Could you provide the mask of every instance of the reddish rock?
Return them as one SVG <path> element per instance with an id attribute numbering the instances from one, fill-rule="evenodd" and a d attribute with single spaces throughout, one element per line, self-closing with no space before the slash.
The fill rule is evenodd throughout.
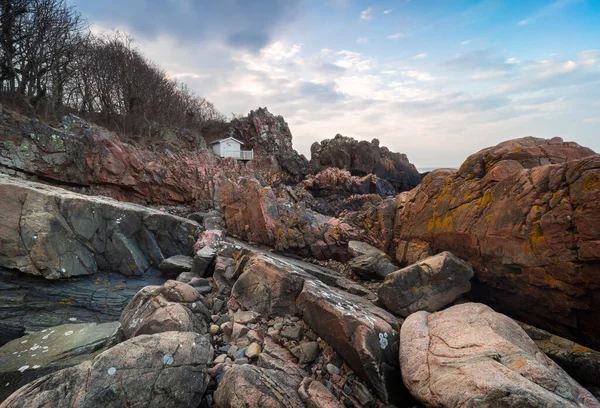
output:
<path id="1" fill-rule="evenodd" d="M 515 321 L 481 304 L 469 303 L 455 306 L 437 313 L 417 312 L 407 318 L 401 328 L 400 356 L 403 381 L 412 394 L 426 406 L 466 406 L 521 407 L 555 406 L 570 407 L 600 407 L 600 403 L 540 350 Z"/>
<path id="2" fill-rule="evenodd" d="M 396 216 L 394 237 L 397 243 L 427 243 L 434 252 L 447 250 L 472 264 L 479 283 L 477 294 L 482 301 L 494 301 L 495 308 L 517 318 L 579 340 L 583 344 L 600 346 L 600 326 L 596 323 L 600 310 L 600 176 L 600 156 L 589 149 L 557 138 L 548 140 L 529 137 L 505 142 L 471 155 L 458 171 L 438 170 L 427 175 L 420 186 L 413 190 L 400 203 Z"/>
<path id="3" fill-rule="evenodd" d="M 210 316 L 202 303 L 201 295 L 192 287 L 185 283 L 169 280 L 162 286 L 147 286 L 137 293 L 122 312 L 120 320 L 126 338 L 130 338 L 144 334 L 151 334 L 172 331 L 206 333 L 206 324 L 204 320 Z"/>
<path id="4" fill-rule="evenodd" d="M 373 174 L 390 183 L 398 192 L 411 189 L 419 184 L 421 178 L 414 165 L 410 163 L 405 154 L 390 152 L 388 148 L 379 146 L 379 142 L 376 138 L 371 142 L 358 140 L 337 134 L 333 139 L 327 139 L 320 142 L 315 142 L 311 147 L 311 154 L 310 171 L 316 173 L 328 167 L 335 167 L 347 170 L 354 176 L 362 176 Z"/>
<path id="5" fill-rule="evenodd" d="M 329 389 L 319 382 L 307 377 L 303 379 L 298 390 L 299 396 L 306 405 L 307 408 L 342 408 L 344 407 L 329 390 Z"/>
<path id="6" fill-rule="evenodd" d="M 233 177 L 245 176 L 256 177 L 266 184 L 298 181 L 307 162 L 292 149 L 291 134 L 283 119 L 258 110 L 243 120 L 256 123 L 259 128 L 255 160 L 245 163 L 231 159 L 220 159 L 208 149 L 171 151 L 163 147 L 152 150 L 141 148 L 122 142 L 117 135 L 73 116 L 68 119 L 69 130 L 56 129 L 39 122 L 32 121 L 13 112 L 8 112 L 0 128 L 0 167 L 27 175 L 40 177 L 60 184 L 64 183 L 74 188 L 84 188 L 87 193 L 110 196 L 121 201 L 176 205 L 184 204 L 200 208 L 214 208 L 218 200 L 218 187 L 215 181 Z M 297 165 L 292 167 L 287 159 L 297 157 Z"/>
<path id="7" fill-rule="evenodd" d="M 247 364 L 245 365 L 235 365 L 224 375 L 214 396 L 217 408 L 243 408 L 247 407 L 294 408 L 306 408 L 297 393 L 301 380 L 282 371 L 261 368 Z"/>

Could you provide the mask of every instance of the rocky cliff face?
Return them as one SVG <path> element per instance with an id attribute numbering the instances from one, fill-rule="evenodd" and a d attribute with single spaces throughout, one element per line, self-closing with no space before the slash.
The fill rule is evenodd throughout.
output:
<path id="1" fill-rule="evenodd" d="M 251 113 L 244 123 L 250 121 L 257 131 L 258 148 L 255 160 L 246 163 L 228 159 L 220 159 L 209 150 L 203 149 L 191 151 L 165 149 L 158 151 L 141 148 L 122 142 L 115 134 L 75 117 L 69 117 L 64 123 L 64 129 L 56 129 L 35 120 L 31 120 L 13 112 L 4 112 L 0 126 L 0 171 L 15 175 L 34 176 L 44 181 L 65 185 L 93 194 L 107 195 L 122 201 L 130 201 L 147 204 L 186 205 L 197 208 L 214 208 L 218 204 L 219 196 L 215 180 L 246 176 L 255 178 L 265 185 L 284 183 L 297 180 L 303 175 L 302 160 L 291 146 L 291 134 L 283 119 L 261 110 L 259 114 Z M 295 156 L 298 166 L 293 165 Z"/>
<path id="2" fill-rule="evenodd" d="M 328 167 L 335 167 L 348 170 L 353 176 L 365 176 L 369 174 L 373 174 L 390 183 L 397 192 L 409 190 L 418 185 L 421 178 L 415 166 L 411 164 L 405 154 L 390 152 L 388 148 L 379 146 L 379 141 L 374 138 L 372 142 L 358 141 L 352 138 L 337 134 L 333 139 L 327 139 L 320 142 L 315 142 L 311 147 L 311 156 L 310 169 L 314 174 Z"/>
<path id="3" fill-rule="evenodd" d="M 448 250 L 473 264 L 477 278 L 482 285 L 480 296 L 499 310 L 537 325 L 577 338 L 587 344 L 600 345 L 600 331 L 597 321 L 600 305 L 599 265 L 600 261 L 600 156 L 587 148 L 556 138 L 549 140 L 529 137 L 505 142 L 470 156 L 458 171 L 437 170 L 425 177 L 421 185 L 408 194 L 396 214 L 394 237 L 399 261 L 413 242 L 418 249 L 424 243 L 434 251 Z"/>
<path id="4" fill-rule="evenodd" d="M 292 135 L 288 125 L 282 116 L 276 116 L 270 113 L 266 107 L 250 112 L 246 117 L 234 120 L 231 124 L 229 135 L 235 138 L 253 146 L 256 153 L 260 156 L 273 157 L 281 168 L 289 177 L 283 181 L 290 182 L 298 182 L 304 177 L 308 165 L 308 161 L 303 155 L 299 155 L 293 148 L 292 143 Z"/>

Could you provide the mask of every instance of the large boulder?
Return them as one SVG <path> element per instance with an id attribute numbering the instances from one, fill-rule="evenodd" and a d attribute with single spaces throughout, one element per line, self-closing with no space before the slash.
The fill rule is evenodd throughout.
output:
<path id="1" fill-rule="evenodd" d="M 515 321 L 481 304 L 468 303 L 455 306 L 433 314 L 423 311 L 412 314 L 404 322 L 401 329 L 400 357 L 403 381 L 413 396 L 427 406 L 450 406 L 533 407 L 550 406 L 573 407 L 600 407 L 600 403 L 540 350 Z"/>
<path id="2" fill-rule="evenodd" d="M 131 406 L 140 407 L 180 407 L 185 408 L 198 405 L 208 385 L 207 365 L 212 361 L 213 351 L 208 336 L 187 332 L 165 332 L 159 334 L 139 336 L 119 344 L 98 355 L 94 359 L 43 377 L 19 389 L 0 405 L 3 408 L 23 407 L 34 408 L 67 406 L 76 408 L 117 407 Z"/>
<path id="3" fill-rule="evenodd" d="M 459 296 L 472 290 L 470 280 L 474 275 L 472 267 L 449 252 L 444 252 L 387 275 L 383 284 L 379 289 L 378 293 L 380 302 L 389 310 L 396 314 L 406 317 L 412 313 L 422 310 L 430 312 L 436 311 L 456 300 Z"/>
<path id="4" fill-rule="evenodd" d="M 170 280 L 161 286 L 147 286 L 137 293 L 122 312 L 120 320 L 126 337 L 130 338 L 144 334 L 150 334 L 171 331 L 206 333 L 206 319 L 210 318 L 210 313 L 204 304 L 205 300 L 194 288 L 187 284 L 179 281 Z"/>
<path id="5" fill-rule="evenodd" d="M 118 202 L 107 198 L 86 196 L 58 188 L 0 175 L 0 208 L 4 209 L 0 223 L 0 266 L 19 270 L 28 274 L 54 279 L 93 274 L 101 270 L 117 271 L 128 276 L 140 276 L 153 266 L 158 264 L 166 257 L 191 252 L 200 226 L 193 221 L 137 205 Z"/>
<path id="6" fill-rule="evenodd" d="M 0 385 L 0 401 L 2 401 L 20 387 L 40 377 L 62 369 L 74 366 L 92 358 L 123 340 L 120 322 L 105 323 L 69 324 L 54 327 L 30 334 L 12 341 L 0 347 Z"/>
<path id="7" fill-rule="evenodd" d="M 437 170 L 426 176 L 420 186 L 410 192 L 397 210 L 394 237 L 396 242 L 411 242 L 428 243 L 434 252 L 447 250 L 470 263 L 475 270 L 478 300 L 492 304 L 497 310 L 534 325 L 577 340 L 584 345 L 600 346 L 600 326 L 597 322 L 600 311 L 600 165 L 600 156 L 587 148 L 556 138 L 548 140 L 529 137 L 505 142 L 470 156 L 458 171 Z"/>
<path id="8" fill-rule="evenodd" d="M 364 141 L 358 141 L 352 138 L 337 134 L 333 139 L 327 139 L 320 142 L 315 142 L 311 147 L 311 154 L 310 171 L 316 173 L 328 167 L 335 167 L 347 170 L 354 176 L 362 176 L 373 174 L 391 184 L 397 192 L 409 190 L 419 184 L 421 178 L 415 166 L 411 164 L 405 154 L 390 152 L 388 148 L 379 146 L 379 141 L 374 138 L 372 142 Z"/>
<path id="9" fill-rule="evenodd" d="M 314 272 L 298 263 L 276 259 L 270 256 L 260 255 L 253 257 L 246 265 L 243 272 L 234 285 L 232 291 L 232 298 L 247 310 L 253 310 L 264 316 L 272 316 L 289 314 L 301 316 L 309 327 L 336 350 L 339 354 L 357 374 L 376 390 L 381 399 L 385 401 L 401 401 L 405 396 L 397 385 L 400 380 L 397 355 L 398 349 L 398 327 L 401 322 L 391 314 L 360 297 L 327 285 L 316 277 L 327 279 L 326 275 L 310 275 Z"/>
<path id="10" fill-rule="evenodd" d="M 585 387 L 593 387 L 600 391 L 600 352 L 581 345 L 570 340 L 552 334 L 544 330 L 522 323 L 518 322 L 521 327 L 534 342 L 538 348 L 554 361 L 578 382 Z"/>
<path id="11" fill-rule="evenodd" d="M 215 394 L 216 407 L 224 408 L 267 407 L 278 408 L 306 408 L 300 397 L 297 391 L 302 379 L 288 374 L 282 371 L 262 368 L 251 365 L 235 365 L 223 377 Z"/>

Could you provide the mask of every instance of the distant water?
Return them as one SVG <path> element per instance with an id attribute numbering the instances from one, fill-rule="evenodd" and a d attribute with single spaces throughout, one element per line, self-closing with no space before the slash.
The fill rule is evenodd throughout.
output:
<path id="1" fill-rule="evenodd" d="M 430 172 L 437 169 L 441 168 L 445 168 L 443 167 L 417 167 L 417 171 L 420 173 L 423 173 Z M 457 169 L 455 168 L 450 168 L 455 170 Z"/>

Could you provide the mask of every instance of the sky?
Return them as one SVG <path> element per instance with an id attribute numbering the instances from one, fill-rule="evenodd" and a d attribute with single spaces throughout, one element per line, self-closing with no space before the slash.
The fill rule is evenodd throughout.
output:
<path id="1" fill-rule="evenodd" d="M 310 158 L 310 144 L 341 134 L 363 140 L 377 139 L 391 150 L 405 153 L 417 167 L 458 167 L 470 154 L 508 139 L 530 136 L 571 140 L 600 152 L 600 0 L 472 0 L 395 0 L 377 1 L 347 0 L 67 0 L 81 11 L 94 32 L 118 30 L 132 34 L 139 49 L 169 74 L 212 102 L 224 115 L 243 114 L 265 105 L 271 113 L 283 116 L 291 128 L 295 149 Z"/>

